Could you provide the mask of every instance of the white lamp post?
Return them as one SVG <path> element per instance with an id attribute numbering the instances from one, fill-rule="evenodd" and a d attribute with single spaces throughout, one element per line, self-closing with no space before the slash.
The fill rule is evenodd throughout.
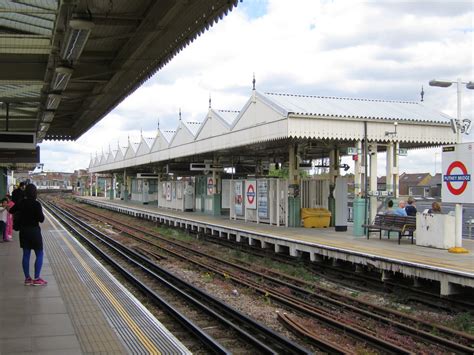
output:
<path id="1" fill-rule="evenodd" d="M 461 88 L 462 84 L 466 84 L 466 89 L 474 89 L 474 84 L 472 81 L 466 82 L 462 82 L 459 77 L 456 82 L 450 81 L 431 80 L 429 83 L 430 86 L 444 87 L 442 88 L 450 87 L 453 83 L 457 83 L 457 116 L 455 122 L 452 122 L 452 127 L 456 134 L 456 144 L 462 143 L 461 134 L 465 132 L 469 135 L 470 125 L 470 121 L 467 120 L 467 124 L 465 126 L 461 116 L 462 98 L 462 92 Z M 454 253 L 465 253 L 469 251 L 462 247 L 462 204 L 458 203 L 455 206 L 455 247 L 448 250 Z"/>

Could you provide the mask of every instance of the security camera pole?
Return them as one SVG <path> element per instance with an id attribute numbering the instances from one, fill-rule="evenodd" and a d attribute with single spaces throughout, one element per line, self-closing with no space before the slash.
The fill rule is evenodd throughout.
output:
<path id="1" fill-rule="evenodd" d="M 452 123 L 453 130 L 456 134 L 456 142 L 458 146 L 462 142 L 462 138 L 461 134 L 464 132 L 468 133 L 468 128 L 463 126 L 463 121 L 461 115 L 462 98 L 462 94 L 461 85 L 466 84 L 466 89 L 474 89 L 474 84 L 472 81 L 468 82 L 462 82 L 459 77 L 456 82 L 451 81 L 447 81 L 431 80 L 429 83 L 430 86 L 436 86 L 445 88 L 450 86 L 454 83 L 458 84 L 457 85 L 457 113 L 456 122 Z M 462 203 L 456 203 L 455 208 L 455 247 L 449 249 L 449 252 L 456 253 L 468 253 L 467 249 L 462 247 Z"/>

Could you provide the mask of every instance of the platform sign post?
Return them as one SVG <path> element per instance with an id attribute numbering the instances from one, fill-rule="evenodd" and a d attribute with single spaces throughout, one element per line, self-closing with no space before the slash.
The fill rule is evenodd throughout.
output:
<path id="1" fill-rule="evenodd" d="M 474 170 L 474 143 L 463 143 L 450 146 L 444 146 L 442 156 L 442 202 L 456 203 L 455 239 L 455 248 L 449 250 L 457 253 L 461 252 L 464 253 L 468 251 L 462 247 L 462 203 L 474 203 L 474 188 L 472 178 L 472 174 Z"/>

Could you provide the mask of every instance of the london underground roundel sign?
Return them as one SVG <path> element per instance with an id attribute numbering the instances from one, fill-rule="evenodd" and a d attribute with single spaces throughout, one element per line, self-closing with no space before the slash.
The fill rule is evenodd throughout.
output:
<path id="1" fill-rule="evenodd" d="M 466 166 L 460 161 L 453 161 L 449 166 L 446 173 L 443 178 L 450 192 L 455 195 L 459 195 L 463 193 L 467 187 L 468 183 L 470 180 L 470 174 L 468 174 Z M 455 174 L 454 171 L 456 168 L 460 169 L 462 174 Z M 456 188 L 453 184 L 455 182 L 461 182 L 460 186 Z"/>
<path id="2" fill-rule="evenodd" d="M 451 146 L 447 146 L 443 147 L 442 162 L 442 169 L 443 174 L 442 179 L 442 202 L 461 203 L 474 203 L 474 189 L 471 177 L 474 167 L 474 143 L 464 143 Z"/>
<path id="3" fill-rule="evenodd" d="M 249 185 L 247 189 L 247 199 L 249 204 L 253 204 L 254 202 L 255 197 L 255 193 L 253 185 Z"/>
<path id="4" fill-rule="evenodd" d="M 246 190 L 245 196 L 246 194 L 246 208 L 251 209 L 255 209 L 257 208 L 256 199 L 256 181 L 254 180 L 246 180 L 246 184 L 245 185 L 246 187 L 245 192 Z"/>

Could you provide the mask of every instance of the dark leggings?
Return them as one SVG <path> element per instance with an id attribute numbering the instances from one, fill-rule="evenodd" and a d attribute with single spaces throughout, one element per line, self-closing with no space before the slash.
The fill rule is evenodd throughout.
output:
<path id="1" fill-rule="evenodd" d="M 44 253 L 42 249 L 38 250 L 35 250 L 35 252 L 36 258 L 34 267 L 35 269 L 34 278 L 36 279 L 40 277 L 40 275 L 43 263 L 43 257 Z M 29 272 L 31 249 L 23 249 L 23 255 L 22 264 L 25 277 L 26 278 L 30 277 L 30 272 Z"/>

